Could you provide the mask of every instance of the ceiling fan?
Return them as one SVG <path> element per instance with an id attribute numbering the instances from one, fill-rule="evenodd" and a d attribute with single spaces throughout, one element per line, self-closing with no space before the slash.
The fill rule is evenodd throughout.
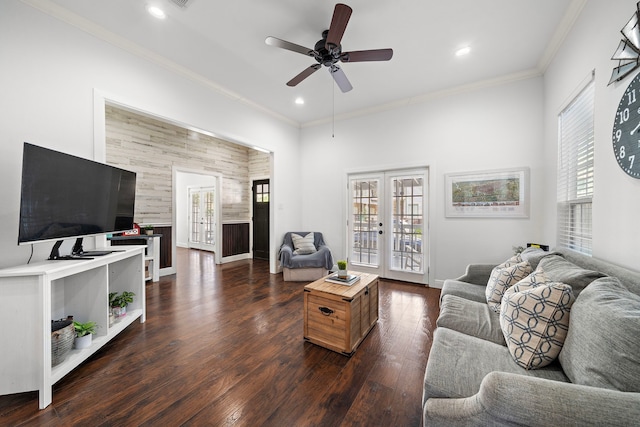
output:
<path id="1" fill-rule="evenodd" d="M 348 92 L 353 88 L 343 70 L 338 66 L 337 62 L 388 61 L 393 57 L 393 49 L 382 49 L 342 52 L 342 47 L 340 43 L 352 12 L 351 8 L 345 4 L 337 3 L 335 8 L 329 29 L 322 32 L 322 39 L 315 44 L 314 49 L 307 48 L 278 38 L 269 36 L 265 39 L 266 44 L 313 57 L 317 62 L 304 70 L 288 82 L 288 86 L 295 86 L 325 65 L 331 74 L 334 80 L 342 92 Z"/>

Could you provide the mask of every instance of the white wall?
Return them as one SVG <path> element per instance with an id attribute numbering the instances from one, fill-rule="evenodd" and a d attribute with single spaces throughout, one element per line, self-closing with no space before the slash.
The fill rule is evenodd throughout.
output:
<path id="1" fill-rule="evenodd" d="M 585 6 L 579 18 L 545 75 L 545 172 L 548 177 L 542 202 L 545 207 L 545 240 L 555 242 L 555 186 L 557 157 L 557 115 L 570 99 L 585 78 L 595 69 L 595 146 L 593 214 L 593 256 L 637 270 L 640 265 L 640 258 L 637 251 L 640 234 L 638 215 L 640 211 L 640 180 L 629 177 L 619 168 L 613 154 L 611 134 L 615 115 L 621 96 L 637 71 L 619 83 L 607 86 L 613 68 L 618 62 L 610 60 L 621 38 L 620 30 L 628 21 L 636 10 L 636 0 L 596 1 L 591 0 Z"/>
<path id="2" fill-rule="evenodd" d="M 336 200 L 346 200 L 346 174 L 351 171 L 389 169 L 406 166 L 429 166 L 430 179 L 430 284 L 437 286 L 437 281 L 461 275 L 466 265 L 472 262 L 500 262 L 512 255 L 512 246 L 543 240 L 543 215 L 539 204 L 543 191 L 543 87 L 541 78 L 533 78 L 497 86 L 443 97 L 381 113 L 337 122 L 333 139 L 331 125 L 304 128 L 302 133 L 303 142 L 301 156 L 303 192 L 302 197 L 303 228 L 323 231 L 336 259 L 345 257 L 345 213 Z M 482 219 L 444 218 L 444 173 L 510 168 L 529 167 L 531 175 L 531 210 L 529 219 Z"/>
<path id="3" fill-rule="evenodd" d="M 101 161 L 101 153 L 94 153 L 94 118 L 100 124 L 100 111 L 94 111 L 94 89 L 106 97 L 152 114 L 214 133 L 225 139 L 266 148 L 274 152 L 273 182 L 277 185 L 271 197 L 279 213 L 273 216 L 271 235 L 280 236 L 288 229 L 300 227 L 300 212 L 296 197 L 300 190 L 297 177 L 299 129 L 185 77 L 173 73 L 164 67 L 142 59 L 58 20 L 17 0 L 5 0 L 0 15 L 0 84 L 2 88 L 0 99 L 0 169 L 2 208 L 0 212 L 0 267 L 22 264 L 28 261 L 30 250 L 28 246 L 17 246 L 21 164 L 23 141 Z M 35 244 L 34 260 L 43 259 L 49 254 L 52 244 Z M 276 238 L 271 252 L 276 254 L 279 243 Z M 272 261 L 272 272 L 275 268 L 275 257 Z"/>

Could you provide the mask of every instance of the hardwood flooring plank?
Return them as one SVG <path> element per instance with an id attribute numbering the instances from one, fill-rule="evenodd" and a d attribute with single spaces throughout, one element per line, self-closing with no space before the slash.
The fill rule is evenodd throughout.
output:
<path id="1" fill-rule="evenodd" d="M 283 282 L 281 274 L 270 275 L 267 261 L 246 260 L 216 266 L 212 253 L 179 249 L 176 261 L 178 273 L 148 284 L 146 290 L 147 321 L 143 324 L 136 322 L 55 385 L 52 405 L 39 411 L 37 392 L 0 396 L 0 425 L 23 426 L 208 425 L 263 426 L 421 426 L 422 381 L 438 312 L 439 290 L 388 280 L 379 280 L 379 320 L 351 358 L 303 340 L 303 282 Z"/>

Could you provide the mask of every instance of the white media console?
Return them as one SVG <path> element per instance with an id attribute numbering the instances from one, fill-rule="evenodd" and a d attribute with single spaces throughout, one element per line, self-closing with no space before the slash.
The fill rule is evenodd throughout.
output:
<path id="1" fill-rule="evenodd" d="M 145 246 L 118 246 L 104 249 L 118 251 L 107 255 L 81 260 L 44 261 L 0 270 L 0 342 L 3 348 L 0 354 L 0 395 L 39 390 L 39 406 L 42 410 L 52 402 L 52 386 L 137 319 L 142 323 L 145 319 Z M 72 349 L 63 362 L 51 367 L 51 322 L 70 315 L 80 322 L 94 321 L 99 325 L 90 348 L 80 350 Z M 109 326 L 108 293 L 130 291 L 135 293 L 134 302 L 127 307 L 127 315 L 120 321 Z"/>

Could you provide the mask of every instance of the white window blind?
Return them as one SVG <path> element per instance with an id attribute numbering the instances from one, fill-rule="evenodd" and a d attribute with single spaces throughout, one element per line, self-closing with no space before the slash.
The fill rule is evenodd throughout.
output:
<path id="1" fill-rule="evenodd" d="M 559 136 L 557 198 L 557 245 L 590 255 L 592 251 L 592 213 L 594 146 L 594 83 L 592 79 L 578 95 L 559 115 Z"/>

